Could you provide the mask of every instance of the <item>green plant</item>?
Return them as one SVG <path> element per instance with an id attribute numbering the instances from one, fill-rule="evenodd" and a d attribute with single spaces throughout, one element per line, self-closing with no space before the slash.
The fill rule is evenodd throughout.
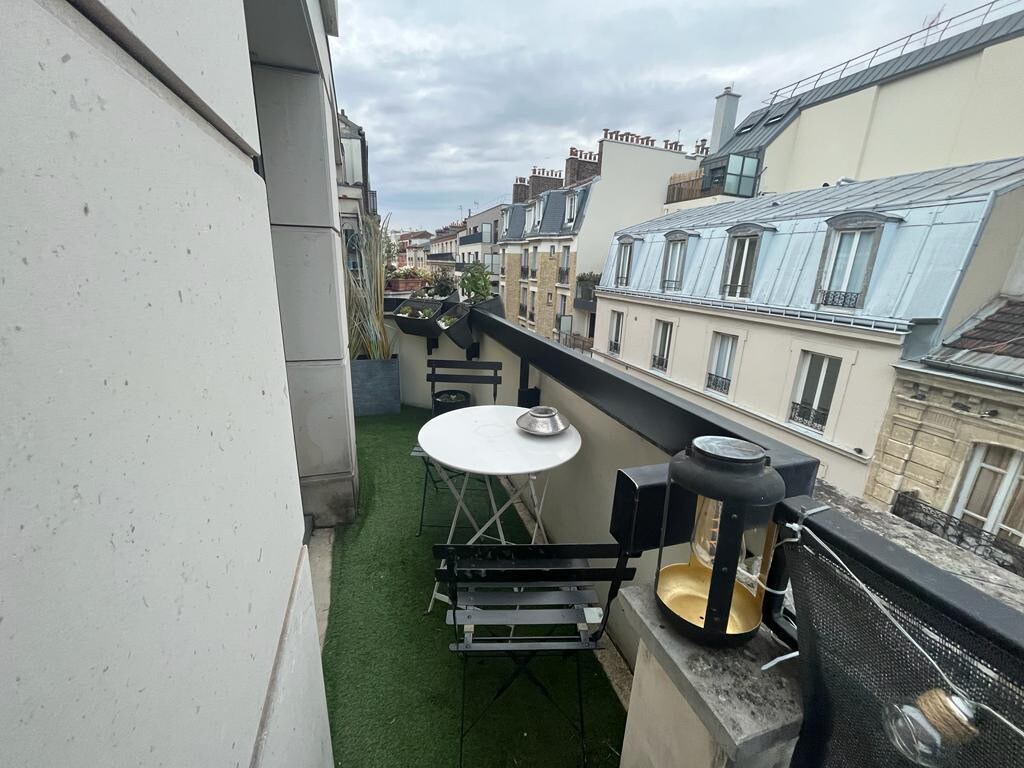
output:
<path id="1" fill-rule="evenodd" d="M 491 295 L 491 275 L 487 267 L 482 262 L 474 262 L 466 265 L 460 279 L 460 287 L 463 294 L 470 303 L 477 303 L 489 299 Z"/>
<path id="2" fill-rule="evenodd" d="M 393 255 L 394 245 L 388 235 L 388 218 L 366 217 L 361 231 L 350 236 L 347 244 L 351 266 L 347 271 L 347 307 L 349 334 L 349 353 L 352 358 L 363 356 L 373 359 L 390 359 L 392 352 L 392 342 L 384 322 L 384 288 L 388 278 L 386 268 L 389 261 Z"/>
<path id="3" fill-rule="evenodd" d="M 440 298 L 446 298 L 457 290 L 457 286 L 453 271 L 446 267 L 431 275 L 431 281 L 427 289 L 427 295 Z"/>
<path id="4" fill-rule="evenodd" d="M 430 273 L 412 265 L 406 265 L 393 270 L 389 275 L 390 278 L 403 279 L 421 279 L 426 280 L 430 279 Z"/>
<path id="5" fill-rule="evenodd" d="M 595 272 L 586 272 L 577 274 L 577 282 L 591 283 L 596 284 L 600 283 L 601 277 L 601 273 Z"/>
<path id="6" fill-rule="evenodd" d="M 468 311 L 467 307 L 460 305 L 453 307 L 443 314 L 438 320 L 439 326 L 445 331 L 460 320 Z"/>

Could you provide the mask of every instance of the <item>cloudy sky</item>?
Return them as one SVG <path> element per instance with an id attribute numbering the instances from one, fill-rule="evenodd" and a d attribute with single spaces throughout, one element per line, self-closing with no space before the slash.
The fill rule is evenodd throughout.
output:
<path id="1" fill-rule="evenodd" d="M 569 145 L 595 149 L 604 127 L 681 140 L 688 146 L 709 133 L 714 97 L 728 83 L 741 95 L 740 118 L 757 107 L 771 90 L 920 28 L 925 20 L 942 11 L 944 19 L 975 6 L 971 0 L 923 0 L 841 2 L 834 0 L 515 0 L 340 0 L 341 38 L 331 42 L 339 106 L 366 129 L 370 150 L 371 183 L 378 192 L 380 211 L 392 213 L 392 227 L 433 229 L 459 217 L 460 207 L 479 209 L 509 199 L 514 176 L 526 174 L 533 165 L 562 169 Z"/>

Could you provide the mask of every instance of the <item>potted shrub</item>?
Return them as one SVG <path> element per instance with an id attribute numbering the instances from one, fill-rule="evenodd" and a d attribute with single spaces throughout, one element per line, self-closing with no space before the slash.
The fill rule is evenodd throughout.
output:
<path id="1" fill-rule="evenodd" d="M 473 341 L 473 336 L 469 324 L 470 308 L 464 304 L 456 304 L 443 312 L 438 319 L 438 325 L 458 346 L 464 349 L 468 348 Z"/>
<path id="2" fill-rule="evenodd" d="M 398 355 L 392 353 L 391 339 L 384 323 L 384 293 L 387 280 L 387 266 L 394 247 L 387 233 L 388 222 L 387 217 L 382 221 L 366 220 L 362 230 L 352 235 L 347 246 L 354 262 L 346 272 L 349 343 L 354 414 L 357 416 L 399 412 L 401 403 Z"/>
<path id="3" fill-rule="evenodd" d="M 411 265 L 407 265 L 396 269 L 391 273 L 388 282 L 388 288 L 393 291 L 398 292 L 411 292 L 420 290 L 426 285 L 429 278 L 429 274 L 418 268 Z"/>
<path id="4" fill-rule="evenodd" d="M 445 310 L 459 303 L 458 285 L 451 269 L 446 267 L 432 274 L 426 286 L 414 294 L 414 298 L 431 298 L 441 300 Z"/>
<path id="5" fill-rule="evenodd" d="M 441 334 L 441 328 L 435 320 L 442 310 L 442 301 L 434 299 L 416 299 L 410 298 L 403 302 L 395 311 L 395 323 L 404 333 L 431 338 L 436 338 Z"/>
<path id="6" fill-rule="evenodd" d="M 504 318 L 504 311 L 500 298 L 492 293 L 491 274 L 488 268 L 480 261 L 466 265 L 460 279 L 460 288 L 467 304 L 473 307 L 483 309 Z"/>
<path id="7" fill-rule="evenodd" d="M 468 407 L 471 403 L 471 397 L 469 392 L 462 390 L 453 390 L 439 390 L 433 395 L 432 410 L 432 415 L 435 416 L 464 407 Z"/>

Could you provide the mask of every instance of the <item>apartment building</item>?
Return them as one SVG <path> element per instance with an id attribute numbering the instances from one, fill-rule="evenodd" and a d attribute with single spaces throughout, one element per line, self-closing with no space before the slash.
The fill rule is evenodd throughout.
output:
<path id="1" fill-rule="evenodd" d="M 453 222 L 436 230 L 435 234 L 429 239 L 429 248 L 426 257 L 426 267 L 434 272 L 441 269 L 453 269 L 458 251 L 458 240 L 464 229 L 464 222 Z"/>
<path id="2" fill-rule="evenodd" d="M 813 188 L 845 179 L 864 180 L 1020 155 L 1023 150 L 1019 127 L 1024 121 L 1024 100 L 1012 96 L 1019 90 L 1018 74 L 1024 67 L 1024 12 L 1014 0 L 999 0 L 919 30 L 772 92 L 766 105 L 755 110 L 733 128 L 740 96 L 728 88 L 717 98 L 709 151 L 697 173 L 673 179 L 667 191 L 665 212 L 736 198 Z"/>
<path id="3" fill-rule="evenodd" d="M 457 265 L 478 262 L 486 264 L 496 278 L 500 271 L 500 248 L 498 244 L 501 231 L 502 212 L 507 208 L 507 204 L 498 204 L 475 214 L 471 212 L 467 216 L 458 239 L 458 249 L 456 257 Z"/>
<path id="4" fill-rule="evenodd" d="M 699 158 L 684 151 L 676 141 L 657 146 L 653 137 L 606 129 L 595 153 L 570 147 L 563 171 L 534 168 L 529 178 L 519 177 L 513 186 L 513 203 L 502 220 L 502 234 L 498 244 L 504 260 L 505 282 L 498 281 L 511 318 L 513 306 L 523 311 L 518 315 L 520 324 L 544 336 L 570 342 L 575 338 L 593 338 L 594 308 L 587 302 L 577 308 L 573 293 L 577 274 L 602 270 L 608 241 L 616 229 L 640 218 L 655 216 L 662 210 L 665 185 L 672 174 L 698 168 Z"/>
<path id="5" fill-rule="evenodd" d="M 0 568 L 4 694 L 0 702 L 0 762 L 5 766 L 330 766 L 334 765 L 302 511 L 326 515 L 325 524 L 350 513 L 356 478 L 339 217 L 335 85 L 326 38 L 338 33 L 337 4 L 328 0 L 146 3 L 9 0 L 0 29 L 0 65 L 6 76 L 0 162 L 4 236 L 0 238 L 0 467 Z"/>
<path id="6" fill-rule="evenodd" d="M 704 406 L 788 442 L 821 460 L 820 476 L 848 493 L 863 494 L 895 380 L 894 365 L 921 357 L 998 293 L 1024 233 L 1020 212 L 1024 199 L 1024 160 L 1013 159 L 741 200 L 677 212 L 619 231 L 611 244 L 600 285 L 594 355 L 653 384 L 684 394 Z"/>
<path id="7" fill-rule="evenodd" d="M 865 496 L 881 505 L 893 505 L 893 511 L 942 535 L 954 535 L 973 549 L 988 548 L 987 555 L 1001 562 L 1015 557 L 1018 569 L 1024 568 L 1024 551 L 1006 547 L 1024 545 L 1024 311 L 1024 271 L 1020 254 L 1004 280 L 998 295 L 984 304 L 935 348 L 916 360 L 902 361 L 895 366 L 896 380 L 869 471 Z"/>
<path id="8" fill-rule="evenodd" d="M 425 268 L 430 245 L 431 233 L 423 230 L 399 233 L 395 242 L 396 266 L 412 266 Z"/>

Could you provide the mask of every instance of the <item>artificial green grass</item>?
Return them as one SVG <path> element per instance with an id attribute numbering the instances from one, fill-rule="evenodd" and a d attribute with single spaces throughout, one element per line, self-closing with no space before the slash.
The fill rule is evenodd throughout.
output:
<path id="1" fill-rule="evenodd" d="M 408 456 L 429 411 L 404 407 L 400 415 L 359 418 L 356 427 L 360 480 L 359 516 L 355 523 L 337 529 L 334 546 L 330 616 L 322 655 L 336 766 L 354 768 L 457 766 L 462 660 L 447 649 L 455 634 L 444 622 L 445 603 L 436 603 L 431 615 L 425 615 L 436 565 L 430 547 L 448 534 L 446 528 L 426 528 L 416 537 L 424 471 L 421 461 Z M 466 738 L 465 768 L 563 768 L 577 764 L 578 736 L 564 717 L 576 718 L 575 659 L 553 656 L 535 660 L 529 667 L 551 692 L 554 705 L 522 676 L 484 711 L 499 685 L 512 670 L 512 661 L 502 658 L 471 659 L 468 664 L 466 723 L 485 713 Z M 590 766 L 618 766 L 626 713 L 592 653 L 578 655 L 583 665 L 585 725 Z M 450 523 L 455 501 L 445 489 L 438 493 L 427 487 L 427 522 Z M 512 510 L 501 517 L 508 537 L 523 542 L 526 534 Z M 486 493 L 470 493 L 470 507 L 482 522 L 488 509 Z"/>

